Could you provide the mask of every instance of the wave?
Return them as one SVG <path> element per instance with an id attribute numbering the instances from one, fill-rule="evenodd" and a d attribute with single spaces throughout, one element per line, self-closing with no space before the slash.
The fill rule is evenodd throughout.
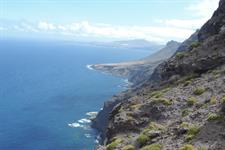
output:
<path id="1" fill-rule="evenodd" d="M 86 69 L 87 68 L 90 70 L 95 70 L 91 67 L 94 65 L 86 65 Z"/>
<path id="2" fill-rule="evenodd" d="M 84 118 L 77 121 L 80 123 L 91 123 L 91 120 L 86 118 Z"/>
<path id="3" fill-rule="evenodd" d="M 86 115 L 89 116 L 91 117 L 89 118 L 95 118 L 97 116 L 98 112 L 93 112 L 95 111 L 91 112 L 87 112 Z"/>
<path id="4" fill-rule="evenodd" d="M 91 138 L 92 137 L 91 134 L 84 134 L 86 138 Z"/>
<path id="5" fill-rule="evenodd" d="M 76 123 L 73 123 L 67 125 L 73 128 L 84 128 L 84 125 L 82 125 L 78 123 L 74 122 Z"/>

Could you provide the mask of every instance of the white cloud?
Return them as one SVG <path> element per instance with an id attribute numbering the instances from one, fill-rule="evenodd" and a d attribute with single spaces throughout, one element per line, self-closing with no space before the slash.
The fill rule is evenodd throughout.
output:
<path id="1" fill-rule="evenodd" d="M 164 25 L 167 26 L 179 28 L 190 29 L 196 29 L 198 28 L 206 22 L 206 19 L 202 18 L 200 19 L 188 19 L 190 20 L 186 19 L 188 20 L 176 19 L 160 20 L 156 20 L 156 22 Z"/>
<path id="2" fill-rule="evenodd" d="M 190 7 L 186 7 L 188 8 L 186 9 L 190 11 L 195 13 L 193 14 L 203 18 L 210 18 L 211 15 L 212 17 L 212 13 L 216 10 L 217 6 L 218 8 L 219 0 L 198 0 L 198 2 L 194 4 L 189 6 Z"/>
<path id="3" fill-rule="evenodd" d="M 20 22 L 20 23 L 11 24 L 11 28 L 7 23 L 7 29 L 19 31 L 24 32 L 33 32 L 43 34 L 41 33 L 48 34 L 53 34 L 62 35 L 62 37 L 70 37 L 74 38 L 78 37 L 106 39 L 114 40 L 127 39 L 135 39 L 139 38 L 157 42 L 161 43 L 165 43 L 169 40 L 175 40 L 182 41 L 189 37 L 193 33 L 199 28 L 209 19 L 213 12 L 218 6 L 219 0 L 198 0 L 195 4 L 188 6 L 185 10 L 190 14 L 196 15 L 191 17 L 194 19 L 177 19 L 155 20 L 156 25 L 142 26 L 127 26 L 113 25 L 102 23 L 91 23 L 87 21 L 76 22 L 69 24 L 58 24 L 52 23 L 48 21 L 43 21 L 35 23 Z"/>
<path id="4" fill-rule="evenodd" d="M 64 36 L 75 37 L 97 38 L 102 39 L 109 40 L 132 39 L 145 39 L 161 43 L 164 43 L 172 39 L 182 41 L 195 31 L 193 29 L 185 28 L 181 28 L 173 26 L 166 26 L 127 26 L 113 25 L 100 23 L 90 23 L 87 21 L 77 22 L 69 24 L 56 24 L 48 22 L 42 22 L 34 23 L 21 22 L 21 23 L 9 26 L 7 27 L 12 31 L 27 32 L 45 34 L 56 34 Z M 166 23 L 161 23 L 164 24 Z"/>
<path id="5" fill-rule="evenodd" d="M 38 24 L 38 28 L 42 30 L 55 30 L 56 28 L 53 24 L 46 22 L 39 22 Z"/>

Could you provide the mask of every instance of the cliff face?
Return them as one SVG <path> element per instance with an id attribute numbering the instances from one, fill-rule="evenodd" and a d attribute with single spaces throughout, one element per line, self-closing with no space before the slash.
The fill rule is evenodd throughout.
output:
<path id="1" fill-rule="evenodd" d="M 216 150 L 224 150 L 225 144 L 225 53 L 225 0 L 221 0 L 219 7 L 215 12 L 212 17 L 195 35 L 195 40 L 186 45 L 185 51 L 180 47 L 178 52 L 168 60 L 157 67 L 151 76 L 146 79 L 143 84 L 134 89 L 127 91 L 116 97 L 109 103 L 104 108 L 99 114 L 94 122 L 95 127 L 101 127 L 104 143 L 97 149 L 117 150 L 115 149 L 132 150 L 140 149 L 143 150 L 193 150 L 197 149 Z M 101 122 L 105 123 L 101 126 Z"/>

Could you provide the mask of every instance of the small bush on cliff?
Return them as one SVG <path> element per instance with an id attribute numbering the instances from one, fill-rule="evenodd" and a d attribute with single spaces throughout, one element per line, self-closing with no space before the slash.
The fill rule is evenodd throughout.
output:
<path id="1" fill-rule="evenodd" d="M 155 122 L 151 122 L 148 126 L 148 127 L 143 130 L 142 134 L 146 134 L 150 131 L 155 130 L 164 131 L 165 129 L 166 128 L 162 125 Z"/>
<path id="2" fill-rule="evenodd" d="M 147 144 L 147 143 L 150 139 L 147 135 L 143 134 L 140 134 L 136 141 L 137 141 L 137 144 L 141 146 L 141 147 Z"/>
<path id="3" fill-rule="evenodd" d="M 185 145 L 181 148 L 178 150 L 195 150 L 194 146 L 190 145 L 191 144 L 187 144 Z"/>
<path id="4" fill-rule="evenodd" d="M 225 104 L 225 96 L 223 97 L 222 98 L 222 103 Z"/>
<path id="5" fill-rule="evenodd" d="M 208 121 L 213 121 L 222 119 L 221 118 L 221 116 L 217 114 L 214 113 L 210 113 L 208 116 Z"/>
<path id="6" fill-rule="evenodd" d="M 162 150 L 163 148 L 163 146 L 159 144 L 153 144 L 146 146 L 140 149 L 143 150 Z"/>
<path id="7" fill-rule="evenodd" d="M 168 106 L 172 104 L 172 101 L 168 99 L 164 98 L 155 98 L 153 101 L 157 103 L 162 103 L 164 105 Z"/>
<path id="8" fill-rule="evenodd" d="M 132 145 L 128 145 L 124 147 L 123 146 L 122 150 L 135 150 L 134 146 Z"/>
<path id="9" fill-rule="evenodd" d="M 212 105 L 216 104 L 217 100 L 216 97 L 211 97 L 210 102 L 211 106 Z"/>
<path id="10" fill-rule="evenodd" d="M 121 142 L 122 144 L 122 139 L 118 138 L 115 138 L 117 139 L 113 139 L 115 140 L 113 141 L 109 144 L 106 146 L 106 150 L 114 150 L 116 146 L 118 146 Z"/>
<path id="11" fill-rule="evenodd" d="M 206 90 L 204 87 L 197 87 L 194 91 L 193 93 L 196 95 L 200 95 L 204 93 Z"/>
<path id="12" fill-rule="evenodd" d="M 196 42 L 192 42 L 190 46 L 190 48 L 191 50 L 200 46 L 200 42 L 194 41 Z"/>
<path id="13" fill-rule="evenodd" d="M 184 58 L 187 54 L 184 52 L 177 52 L 176 54 L 176 58 L 179 59 L 180 59 Z"/>
<path id="14" fill-rule="evenodd" d="M 181 128 L 185 128 L 187 131 L 186 136 L 185 134 L 185 139 L 188 141 L 192 140 L 199 132 L 200 131 L 200 127 L 197 125 L 187 123 L 189 122 L 184 122 L 182 123 L 181 123 L 179 127 Z"/>
<path id="15" fill-rule="evenodd" d="M 190 141 L 191 140 L 199 133 L 200 129 L 198 125 L 191 125 L 188 127 L 188 131 L 186 137 L 185 137 L 187 141 Z"/>
<path id="16" fill-rule="evenodd" d="M 192 106 L 197 103 L 197 99 L 194 97 L 189 97 L 187 101 L 188 106 Z"/>
<path id="17" fill-rule="evenodd" d="M 182 117 L 185 117 L 189 115 L 190 111 L 187 109 L 186 109 L 182 110 L 181 114 L 182 112 Z"/>
<path id="18" fill-rule="evenodd" d="M 160 91 L 155 91 L 151 93 L 150 96 L 151 97 L 155 98 L 159 98 L 163 96 L 163 93 Z"/>

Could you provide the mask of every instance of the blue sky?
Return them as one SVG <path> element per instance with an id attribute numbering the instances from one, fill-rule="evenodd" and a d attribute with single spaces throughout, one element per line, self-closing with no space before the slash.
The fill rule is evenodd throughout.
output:
<path id="1" fill-rule="evenodd" d="M 51 38 L 59 37 L 63 39 L 84 40 L 92 41 L 101 40 L 99 41 L 116 40 L 133 39 L 138 38 L 163 43 L 169 40 L 176 40 L 181 41 L 186 38 L 198 28 L 200 28 L 210 17 L 218 5 L 219 0 L 53 0 L 0 0 L 0 30 L 1 36 L 7 37 L 8 36 L 26 37 Z"/>

